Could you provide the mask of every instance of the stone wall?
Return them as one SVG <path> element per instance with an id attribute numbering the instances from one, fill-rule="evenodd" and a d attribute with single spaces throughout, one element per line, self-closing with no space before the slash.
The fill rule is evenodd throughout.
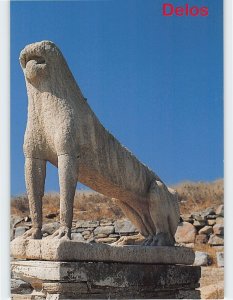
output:
<path id="1" fill-rule="evenodd" d="M 224 237 L 224 206 L 220 205 L 217 209 L 209 208 L 204 211 L 181 215 L 181 221 L 179 225 L 175 236 L 177 244 L 193 248 L 201 248 L 200 246 L 208 245 L 216 251 L 217 266 L 222 267 L 224 259 L 223 255 Z M 113 220 L 111 219 L 104 219 L 100 220 L 91 221 L 81 220 L 73 221 L 72 232 L 72 239 L 81 242 L 102 243 L 106 243 L 110 244 L 125 236 L 132 236 L 132 243 L 135 243 L 134 237 L 139 234 L 137 230 L 128 219 Z M 21 235 L 27 230 L 31 228 L 31 222 L 30 217 L 22 218 L 12 217 L 11 224 L 11 239 L 12 239 Z M 55 221 L 56 216 L 49 216 L 50 223 L 44 224 L 42 229 L 43 233 L 43 237 L 50 235 L 59 227 L 58 221 Z M 203 251 L 197 251 L 195 265 L 210 265 L 212 262 L 207 252 Z"/>

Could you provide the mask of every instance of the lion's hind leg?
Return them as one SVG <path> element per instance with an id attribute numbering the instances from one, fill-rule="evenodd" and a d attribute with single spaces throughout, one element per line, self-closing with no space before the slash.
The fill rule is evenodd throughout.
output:
<path id="1" fill-rule="evenodd" d="M 150 213 L 153 221 L 156 228 L 156 234 L 153 238 L 151 245 L 165 246 L 169 246 L 174 245 L 175 241 L 174 236 L 178 225 L 179 219 L 179 212 L 177 199 L 175 194 L 170 190 L 161 182 L 156 180 L 152 182 L 149 193 Z"/>
<path id="2" fill-rule="evenodd" d="M 112 244 L 117 245 L 124 245 L 134 243 L 141 243 L 145 242 L 145 237 L 147 242 L 147 240 L 152 240 L 153 234 L 155 230 L 148 210 L 148 208 L 146 213 L 145 210 L 141 208 L 142 212 L 141 210 L 139 213 L 136 209 L 136 203 L 134 208 L 127 203 L 118 199 L 114 199 L 117 204 L 121 209 L 125 215 L 139 231 L 140 233 L 137 237 L 135 241 L 132 241 L 132 237 L 128 236 L 126 237 L 122 237 L 116 242 Z M 144 212 L 143 216 L 142 213 L 143 210 Z"/>

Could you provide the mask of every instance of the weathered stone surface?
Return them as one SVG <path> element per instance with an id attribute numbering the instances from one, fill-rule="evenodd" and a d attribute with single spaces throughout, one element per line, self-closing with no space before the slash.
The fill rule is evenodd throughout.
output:
<path id="1" fill-rule="evenodd" d="M 194 266 L 207 266 L 208 264 L 208 253 L 204 252 L 196 251 L 195 253 L 195 257 Z"/>
<path id="2" fill-rule="evenodd" d="M 224 245 L 224 240 L 223 236 L 212 234 L 209 239 L 208 243 L 212 245 Z"/>
<path id="3" fill-rule="evenodd" d="M 104 238 L 97 238 L 94 240 L 98 243 L 105 243 L 110 244 L 117 241 L 117 238 L 110 237 L 106 237 Z"/>
<path id="4" fill-rule="evenodd" d="M 16 215 L 12 215 L 10 219 L 10 223 L 12 228 L 16 226 L 18 224 L 24 220 L 25 219 Z"/>
<path id="5" fill-rule="evenodd" d="M 107 235 L 113 233 L 114 233 L 114 226 L 101 226 L 97 227 L 94 231 L 94 235 L 103 234 Z"/>
<path id="6" fill-rule="evenodd" d="M 110 219 L 103 219 L 101 220 L 100 221 L 100 226 L 104 226 L 113 225 L 114 221 Z"/>
<path id="7" fill-rule="evenodd" d="M 208 208 L 204 210 L 200 213 L 203 217 L 206 217 L 210 215 L 215 215 L 215 209 L 213 207 L 209 207 L 211 208 Z"/>
<path id="8" fill-rule="evenodd" d="M 204 227 L 199 230 L 199 234 L 205 234 L 209 235 L 209 234 L 213 233 L 213 229 L 212 226 L 206 226 Z"/>
<path id="9" fill-rule="evenodd" d="M 201 293 L 201 299 L 224 299 L 224 282 L 222 281 L 220 282 L 206 286 L 205 286 L 200 289 Z"/>
<path id="10" fill-rule="evenodd" d="M 196 234 L 196 230 L 194 226 L 191 224 L 187 222 L 181 222 L 178 227 L 175 235 L 175 239 L 177 243 L 194 243 Z"/>
<path id="11" fill-rule="evenodd" d="M 110 234 L 109 237 L 114 238 L 119 238 L 121 236 L 119 234 L 113 233 L 115 234 Z"/>
<path id="12" fill-rule="evenodd" d="M 90 236 L 92 232 L 88 230 L 84 230 L 82 233 L 82 236 Z"/>
<path id="13" fill-rule="evenodd" d="M 216 222 L 216 224 L 224 224 L 224 218 L 222 217 L 217 217 Z"/>
<path id="14" fill-rule="evenodd" d="M 224 205 L 222 205 L 218 206 L 218 208 L 216 210 L 216 215 L 223 217 L 224 217 Z"/>
<path id="15" fill-rule="evenodd" d="M 107 196 L 116 199 L 116 202 L 130 220 L 147 239 L 147 244 L 156 246 L 169 245 L 174 245 L 174 237 L 180 218 L 177 192 L 168 188 L 156 174 L 141 162 L 129 151 L 119 143 L 117 139 L 104 128 L 85 99 L 72 74 L 61 52 L 52 41 L 42 41 L 27 46 L 20 52 L 20 63 L 25 77 L 28 99 L 28 114 L 26 131 L 24 137 L 25 171 L 25 177 L 31 217 L 32 217 L 32 228 L 24 234 L 24 238 L 41 239 L 42 214 L 41 205 L 44 192 L 44 182 L 46 174 L 46 160 L 50 162 L 59 169 L 60 199 L 60 228 L 53 234 L 52 238 L 71 239 L 71 233 L 73 210 L 73 202 L 78 177 L 83 184 Z M 91 227 L 89 223 L 87 227 Z"/>
<path id="16" fill-rule="evenodd" d="M 20 227 L 16 227 L 15 230 L 15 238 L 22 236 L 27 230 L 28 228 L 24 226 L 18 226 Z"/>
<path id="17" fill-rule="evenodd" d="M 115 232 L 118 233 L 132 233 L 136 231 L 136 230 L 135 226 L 128 220 L 124 219 L 123 220 L 119 220 L 115 221 L 114 225 L 115 227 Z"/>
<path id="18" fill-rule="evenodd" d="M 186 297 L 199 286 L 198 282 L 201 275 L 200 267 L 186 266 L 176 265 L 178 266 L 166 265 L 110 263 L 97 262 L 93 263 L 83 262 L 56 262 L 34 261 L 16 261 L 12 263 L 12 272 L 21 278 L 23 278 L 34 286 L 39 290 L 43 289 L 51 294 L 60 294 L 67 297 L 65 299 L 73 298 L 78 299 L 86 298 L 89 293 L 89 299 L 95 299 L 96 294 L 102 295 L 102 299 L 110 298 L 113 299 L 150 298 L 161 298 L 165 299 L 170 298 L 178 298 L 177 293 L 184 296 L 186 290 Z"/>
<path id="19" fill-rule="evenodd" d="M 218 267 L 224 267 L 224 252 L 218 252 L 216 253 L 217 263 Z"/>
<path id="20" fill-rule="evenodd" d="M 46 233 L 50 235 L 52 234 L 59 228 L 60 224 L 57 222 L 51 222 L 53 223 L 48 223 L 43 225 L 42 229 L 42 233 Z"/>
<path id="21" fill-rule="evenodd" d="M 71 233 L 71 239 L 75 241 L 82 242 L 84 242 L 84 239 L 81 233 Z"/>
<path id="22" fill-rule="evenodd" d="M 213 284 L 214 283 L 219 282 L 224 280 L 224 268 L 212 267 L 203 267 L 205 266 L 201 267 L 201 275 L 202 273 L 200 280 L 200 286 L 202 287 Z"/>
<path id="23" fill-rule="evenodd" d="M 14 258 L 59 261 L 103 261 L 122 262 L 145 263 L 183 264 L 193 264 L 195 256 L 193 251 L 185 247 L 170 247 L 166 246 L 162 247 L 158 246 L 157 247 L 141 246 L 113 246 L 102 244 L 95 244 L 81 243 L 74 241 L 58 240 L 52 240 L 49 238 L 41 240 L 27 240 L 19 238 L 12 241 L 11 244 L 11 254 Z"/>
<path id="24" fill-rule="evenodd" d="M 209 215 L 205 218 L 207 218 L 207 220 L 215 220 L 217 217 L 217 215 Z"/>
<path id="25" fill-rule="evenodd" d="M 192 215 L 190 214 L 182 214 L 181 217 L 184 222 L 187 222 L 192 223 L 193 221 Z"/>
<path id="26" fill-rule="evenodd" d="M 192 216 L 196 221 L 198 221 L 202 222 L 206 220 L 206 216 L 201 214 L 202 213 L 193 213 Z"/>
<path id="27" fill-rule="evenodd" d="M 18 293 L 25 294 L 29 294 L 31 293 L 33 289 L 30 284 L 22 280 L 18 279 L 11 279 L 11 293 Z"/>
<path id="28" fill-rule="evenodd" d="M 91 228 L 99 226 L 100 222 L 99 224 L 99 221 L 87 221 L 81 220 L 76 222 L 76 227 L 81 227 L 86 228 L 84 227 L 89 228 L 89 227 Z"/>
<path id="29" fill-rule="evenodd" d="M 217 224 L 213 226 L 213 230 L 214 234 L 219 235 L 224 235 L 224 224 Z"/>
<path id="30" fill-rule="evenodd" d="M 206 234 L 198 234 L 197 236 L 196 234 L 195 243 L 198 244 L 206 244 L 208 242 L 208 238 Z"/>
<path id="31" fill-rule="evenodd" d="M 216 220 L 214 219 L 215 220 L 210 219 L 210 221 L 208 218 L 207 223 L 208 225 L 212 226 L 216 224 Z"/>
<path id="32" fill-rule="evenodd" d="M 219 245 L 221 246 L 217 245 L 212 245 L 213 248 L 218 252 L 223 252 L 224 250 L 224 245 Z"/>
<path id="33" fill-rule="evenodd" d="M 190 248 L 194 248 L 195 247 L 195 243 L 183 243 L 183 246 Z"/>
<path id="34" fill-rule="evenodd" d="M 95 238 L 105 238 L 109 236 L 106 234 L 100 233 L 96 235 L 95 234 Z"/>
<path id="35" fill-rule="evenodd" d="M 195 220 L 193 224 L 195 227 L 199 227 L 198 228 L 206 225 L 206 221 L 204 220 Z"/>

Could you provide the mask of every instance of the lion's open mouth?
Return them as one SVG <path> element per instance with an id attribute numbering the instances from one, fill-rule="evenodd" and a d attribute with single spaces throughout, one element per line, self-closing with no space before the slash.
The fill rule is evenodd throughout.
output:
<path id="1" fill-rule="evenodd" d="M 37 78 L 45 75 L 46 70 L 47 66 L 45 58 L 42 56 L 34 55 L 30 53 L 26 52 L 25 52 L 20 55 L 20 62 L 26 76 L 26 78 L 32 82 L 33 81 Z"/>
<path id="2" fill-rule="evenodd" d="M 38 65 L 42 65 L 46 64 L 46 62 L 44 58 L 45 57 L 32 55 L 23 54 L 22 56 L 21 54 L 20 61 L 23 68 L 26 68 L 28 63 L 33 61 L 34 64 Z"/>

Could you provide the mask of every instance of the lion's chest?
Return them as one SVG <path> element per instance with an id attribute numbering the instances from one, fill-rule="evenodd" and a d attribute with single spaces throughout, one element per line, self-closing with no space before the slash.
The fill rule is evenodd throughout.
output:
<path id="1" fill-rule="evenodd" d="M 53 101 L 53 99 L 49 99 L 49 101 L 45 101 L 45 95 L 42 103 L 38 103 L 32 102 L 30 106 L 29 104 L 27 126 L 24 141 L 24 153 L 31 156 L 49 160 L 54 160 L 58 155 L 73 151 L 76 145 L 75 132 L 76 127 L 72 110 L 68 106 L 64 107 L 62 101 Z"/>

